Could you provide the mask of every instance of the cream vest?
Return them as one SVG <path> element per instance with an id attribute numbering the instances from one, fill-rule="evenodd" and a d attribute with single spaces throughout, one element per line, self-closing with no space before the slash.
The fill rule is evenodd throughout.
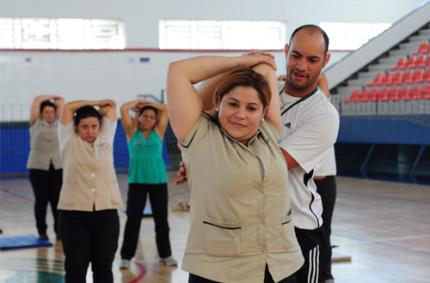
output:
<path id="1" fill-rule="evenodd" d="M 101 134 L 92 145 L 84 141 L 74 132 L 73 135 L 64 147 L 63 154 L 64 165 L 63 168 L 63 183 L 59 200 L 58 209 L 65 210 L 87 211 L 113 209 L 121 208 L 123 205 L 118 185 L 113 163 L 113 153 L 112 146 L 108 140 Z"/>
<path id="2" fill-rule="evenodd" d="M 50 124 L 38 118 L 30 127 L 30 147 L 31 147 L 27 164 L 27 168 L 31 169 L 48 170 L 51 162 L 53 164 L 54 168 L 58 170 L 62 168 L 62 159 L 60 153 L 59 143 L 58 138 L 58 120 L 56 120 Z"/>

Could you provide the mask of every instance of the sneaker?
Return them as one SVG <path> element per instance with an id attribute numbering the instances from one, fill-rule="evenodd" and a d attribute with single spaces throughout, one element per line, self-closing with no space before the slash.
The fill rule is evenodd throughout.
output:
<path id="1" fill-rule="evenodd" d="M 167 266 L 172 266 L 170 267 L 176 266 L 178 265 L 177 261 L 171 256 L 168 257 L 164 258 L 163 258 L 159 261 L 162 261 L 160 262 Z"/>
<path id="2" fill-rule="evenodd" d="M 130 260 L 124 259 L 122 259 L 120 263 L 119 269 L 122 270 L 130 269 L 131 268 L 131 264 Z"/>

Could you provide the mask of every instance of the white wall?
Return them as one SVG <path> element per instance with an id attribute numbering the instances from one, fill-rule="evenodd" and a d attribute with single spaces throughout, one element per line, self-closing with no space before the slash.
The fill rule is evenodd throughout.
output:
<path id="1" fill-rule="evenodd" d="M 121 19 L 125 22 L 127 48 L 158 48 L 158 21 L 162 19 L 273 20 L 286 21 L 290 34 L 293 28 L 305 23 L 318 23 L 322 21 L 379 22 L 393 22 L 417 7 L 422 0 L 355 0 L 351 1 L 331 0 L 320 1 L 308 0 L 295 1 L 291 0 L 269 0 L 263 1 L 237 0 L 233 1 L 225 0 L 161 0 L 157 1 L 139 0 L 114 1 L 110 0 L 77 0 L 73 1 L 53 0 L 25 1 L 21 0 L 0 0 L 0 17 L 49 17 L 110 18 Z M 67 100 L 109 97 L 121 102 L 133 98 L 138 94 L 147 93 L 157 95 L 164 86 L 168 63 L 173 60 L 196 55 L 200 53 L 144 52 L 19 52 L 0 50 L 0 103 L 2 112 L 0 120 L 9 120 L 13 112 L 14 119 L 26 119 L 29 104 L 34 96 L 43 93 L 52 93 L 63 95 Z M 280 51 L 275 53 L 279 67 L 279 73 L 285 72 L 283 55 Z M 341 52 L 333 54 L 332 63 L 346 54 Z M 150 63 L 140 63 L 140 57 L 150 57 Z M 23 110 L 17 110 L 9 105 L 16 107 Z M 14 113 L 24 111 L 24 114 Z"/>
<path id="2" fill-rule="evenodd" d="M 206 19 L 223 20 L 227 19 L 242 20 L 286 20 L 285 0 L 270 0 L 260 1 L 238 0 L 231 1 L 227 0 L 163 0 L 156 1 L 142 0 L 125 0 L 121 1 L 105 0 L 76 0 L 72 1 L 62 0 L 40 0 L 36 1 L 14 0 L 0 0 L 0 16 L 6 17 L 67 17 L 90 18 L 114 18 L 124 20 L 127 39 L 127 47 L 135 47 L 158 48 L 158 21 L 162 19 Z M 268 11 L 263 13 L 260 11 Z"/>

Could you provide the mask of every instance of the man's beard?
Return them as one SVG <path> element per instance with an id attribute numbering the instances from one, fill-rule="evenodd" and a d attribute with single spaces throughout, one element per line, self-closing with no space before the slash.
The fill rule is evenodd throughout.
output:
<path id="1" fill-rule="evenodd" d="M 287 75 L 286 82 L 290 88 L 300 90 L 300 91 L 308 88 L 314 84 L 316 82 L 319 75 L 314 78 L 310 78 L 308 81 L 303 84 L 299 84 L 295 82 L 294 82 L 292 73 L 288 73 Z"/>

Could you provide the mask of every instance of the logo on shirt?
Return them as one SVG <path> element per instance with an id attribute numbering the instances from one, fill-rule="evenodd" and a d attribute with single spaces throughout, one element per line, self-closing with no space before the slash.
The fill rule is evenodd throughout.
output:
<path id="1" fill-rule="evenodd" d="M 291 128 L 291 122 L 288 122 L 284 124 L 285 127 L 289 129 Z"/>
<path id="2" fill-rule="evenodd" d="M 101 142 L 96 144 L 95 144 L 97 148 L 101 148 L 106 146 L 107 144 L 105 142 Z"/>

